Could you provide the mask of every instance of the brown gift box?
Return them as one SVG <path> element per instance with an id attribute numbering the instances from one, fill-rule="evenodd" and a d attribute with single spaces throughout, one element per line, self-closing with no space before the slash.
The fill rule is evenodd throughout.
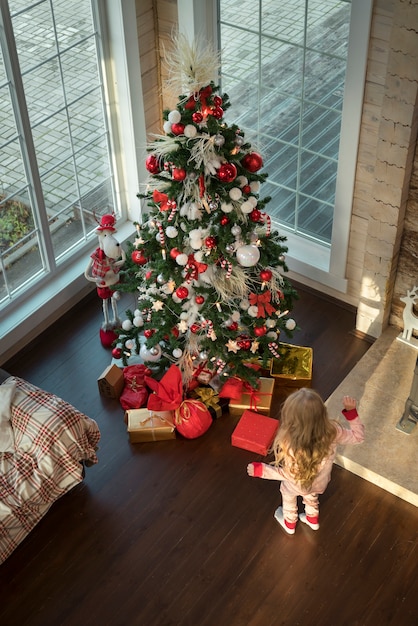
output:
<path id="1" fill-rule="evenodd" d="M 311 387 L 312 379 L 313 351 L 311 347 L 297 346 L 289 344 L 281 343 L 279 347 L 279 352 L 282 358 L 273 358 L 271 365 L 271 376 L 277 380 L 280 386 L 296 388 L 307 387 Z"/>
<path id="2" fill-rule="evenodd" d="M 127 423 L 127 429 L 131 443 L 135 443 L 156 441 L 172 439 L 176 439 L 175 427 L 173 422 L 169 419 L 153 412 L 146 408 L 130 409 L 125 412 L 125 420 Z"/>
<path id="3" fill-rule="evenodd" d="M 229 403 L 229 412 L 231 416 L 241 416 L 245 410 L 249 410 L 260 413 L 265 415 L 269 415 L 271 407 L 272 398 L 275 382 L 273 378 L 260 377 L 259 380 L 258 389 L 250 391 L 244 388 L 239 399 L 231 399 Z"/>
<path id="4" fill-rule="evenodd" d="M 124 385 L 124 381 L 123 370 L 116 365 L 112 364 L 107 367 L 98 379 L 99 392 L 105 397 L 118 399 L 123 391 Z"/>

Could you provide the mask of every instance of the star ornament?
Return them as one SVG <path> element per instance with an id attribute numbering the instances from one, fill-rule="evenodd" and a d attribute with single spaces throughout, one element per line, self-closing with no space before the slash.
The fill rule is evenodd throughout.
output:
<path id="1" fill-rule="evenodd" d="M 251 345 L 251 349 L 250 349 L 253 354 L 257 353 L 260 345 L 258 341 L 253 341 Z"/>
<path id="2" fill-rule="evenodd" d="M 239 349 L 237 342 L 231 339 L 230 339 L 226 345 L 228 352 L 232 352 L 237 353 L 237 352 Z"/>
<path id="3" fill-rule="evenodd" d="M 145 240 L 140 236 L 134 240 L 134 244 L 136 248 L 137 248 L 145 243 Z"/>
<path id="4" fill-rule="evenodd" d="M 163 309 L 164 305 L 164 304 L 161 300 L 157 300 L 153 303 L 152 308 L 155 311 L 160 311 Z"/>
<path id="5" fill-rule="evenodd" d="M 185 333 L 188 329 L 188 325 L 186 321 L 185 320 L 181 320 L 177 325 L 178 328 L 181 333 Z"/>

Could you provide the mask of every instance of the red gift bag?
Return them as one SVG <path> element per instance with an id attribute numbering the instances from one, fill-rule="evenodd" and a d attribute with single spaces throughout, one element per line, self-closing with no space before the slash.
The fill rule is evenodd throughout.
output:
<path id="1" fill-rule="evenodd" d="M 185 438 L 192 439 L 199 437 L 207 432 L 212 423 L 212 418 L 210 413 L 206 406 L 201 401 L 189 399 L 185 399 L 175 411 L 174 423 L 178 432 Z"/>
<path id="2" fill-rule="evenodd" d="M 136 365 L 127 366 L 123 369 L 124 387 L 120 399 L 120 404 L 125 411 L 129 409 L 137 409 L 146 406 L 148 399 L 149 391 L 145 383 L 145 376 L 151 374 L 151 370 L 141 363 Z"/>

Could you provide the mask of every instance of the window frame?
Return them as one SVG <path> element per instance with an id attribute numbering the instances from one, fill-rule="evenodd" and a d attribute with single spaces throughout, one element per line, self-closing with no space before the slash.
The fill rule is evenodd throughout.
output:
<path id="1" fill-rule="evenodd" d="M 133 234 L 132 221 L 140 219 L 141 207 L 137 194 L 141 184 L 146 178 L 145 162 L 146 148 L 145 113 L 143 101 L 137 28 L 135 0 L 91 0 L 93 10 L 100 26 L 104 57 L 110 60 L 103 72 L 107 101 L 107 112 L 111 119 L 112 150 L 118 183 L 116 187 L 122 215 L 117 224 L 117 238 L 122 243 Z M 54 266 L 40 281 L 3 308 L 0 313 L 0 364 L 4 363 L 49 325 L 95 288 L 93 284 L 85 280 L 84 271 L 95 242 L 93 238 L 78 250 L 73 259 Z"/>
<path id="2" fill-rule="evenodd" d="M 346 78 L 344 92 L 335 202 L 331 243 L 329 247 L 295 234 L 282 231 L 286 235 L 289 251 L 285 259 L 290 271 L 300 282 L 312 281 L 342 293 L 347 293 L 348 282 L 346 276 L 346 270 L 357 159 L 357 155 L 360 131 L 373 3 L 373 0 L 352 0 Z M 203 31 L 204 37 L 218 47 L 219 35 L 219 5 L 221 0 L 192 0 L 192 11 L 188 0 L 178 0 L 179 12 L 179 29 L 191 38 L 197 35 L 202 37 L 202 30 L 198 29 L 199 17 L 208 16 Z"/>

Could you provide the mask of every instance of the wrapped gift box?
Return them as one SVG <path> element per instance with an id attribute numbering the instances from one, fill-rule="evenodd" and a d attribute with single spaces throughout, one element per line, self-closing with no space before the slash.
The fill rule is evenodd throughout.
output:
<path id="1" fill-rule="evenodd" d="M 242 416 L 232 434 L 231 441 L 232 445 L 253 452 L 266 456 L 268 453 L 278 429 L 279 425 L 278 420 L 250 410 L 245 410 Z"/>
<path id="2" fill-rule="evenodd" d="M 148 409 L 143 408 L 141 409 L 131 409 L 126 411 L 125 416 L 125 420 L 127 424 L 127 429 L 131 443 L 135 443 L 156 441 L 172 439 L 176 439 L 175 427 L 173 422 L 167 417 L 154 413 Z M 170 417 L 172 416 L 172 412 L 170 412 Z"/>
<path id="3" fill-rule="evenodd" d="M 228 399 L 224 398 L 219 398 L 218 394 L 215 390 L 208 386 L 200 386 L 190 392 L 190 397 L 202 401 L 208 409 L 213 419 L 221 418 L 222 414 L 228 411 Z"/>
<path id="4" fill-rule="evenodd" d="M 290 344 L 280 343 L 279 350 L 280 358 L 273 358 L 271 365 L 271 376 L 277 381 L 280 386 L 288 387 L 293 389 L 305 387 L 311 387 L 312 381 L 313 351 L 311 347 L 295 346 Z"/>
<path id="5" fill-rule="evenodd" d="M 260 377 L 259 380 L 258 389 L 250 391 L 244 387 L 239 398 L 230 400 L 229 405 L 229 413 L 233 416 L 241 416 L 245 410 L 249 409 L 265 415 L 269 415 L 271 407 L 272 398 L 275 382 L 273 378 Z"/>
<path id="6" fill-rule="evenodd" d="M 124 381 L 123 370 L 114 364 L 110 364 L 103 372 L 98 379 L 99 392 L 105 397 L 118 399 L 123 391 L 124 385 Z"/>

